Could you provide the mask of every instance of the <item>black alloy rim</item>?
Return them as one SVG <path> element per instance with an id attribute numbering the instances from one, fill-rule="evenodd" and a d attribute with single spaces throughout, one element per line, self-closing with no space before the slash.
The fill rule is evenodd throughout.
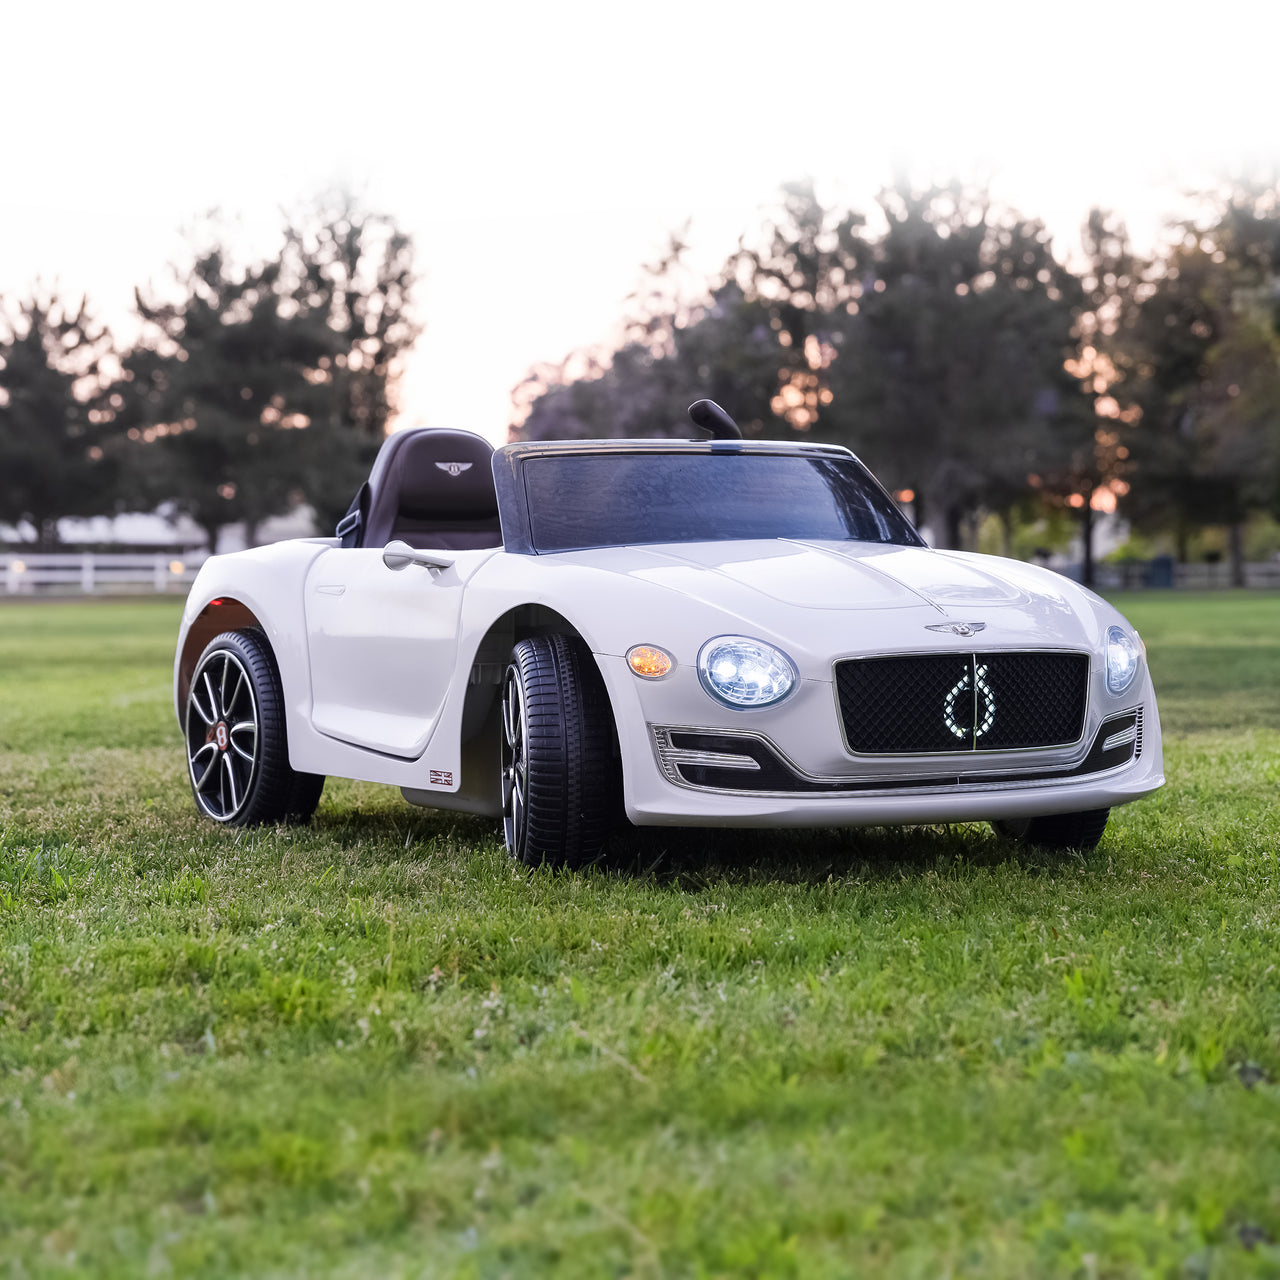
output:
<path id="1" fill-rule="evenodd" d="M 504 832 L 508 849 L 517 856 L 522 853 L 525 845 L 527 814 L 527 722 L 525 704 L 518 670 L 513 666 L 509 669 L 503 697 L 502 712 L 503 734 L 501 758 Z"/>
<path id="2" fill-rule="evenodd" d="M 257 706 L 251 679 L 241 660 L 231 651 L 219 650 L 209 656 L 194 673 L 188 698 L 186 733 L 189 770 L 196 801 L 203 812 L 217 821 L 231 821 L 244 809 L 257 771 L 260 739 Z"/>

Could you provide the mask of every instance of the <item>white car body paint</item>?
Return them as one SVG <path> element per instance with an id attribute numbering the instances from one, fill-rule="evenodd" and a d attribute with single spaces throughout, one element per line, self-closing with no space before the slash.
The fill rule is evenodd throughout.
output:
<path id="1" fill-rule="evenodd" d="M 1137 799 L 1163 784 L 1159 716 L 1145 661 L 1134 685 L 1119 697 L 1108 692 L 1103 664 L 1106 627 L 1127 624 L 1113 606 L 1054 572 L 1001 558 L 896 545 L 774 540 L 625 546 L 546 554 L 515 554 L 500 548 L 449 553 L 450 567 L 389 569 L 377 549 L 341 548 L 336 540 L 313 537 L 208 559 L 193 585 L 183 618 L 175 664 L 175 709 L 182 720 L 181 675 L 188 632 L 214 600 L 235 600 L 256 615 L 275 654 L 282 679 L 290 761 L 295 770 L 397 785 L 415 802 L 497 815 L 498 750 L 490 735 L 505 653 L 484 651 L 481 643 L 511 610 L 536 605 L 568 621 L 594 653 L 608 691 L 618 735 L 627 816 L 638 825 L 848 826 L 1015 818 L 1098 809 Z M 938 755 L 855 755 L 844 740 L 832 667 L 843 659 L 888 655 L 991 652 L 1032 649 L 1063 650 L 1091 655 L 1084 734 L 1070 746 Z M 822 794 L 728 792 L 680 784 L 663 764 L 653 726 L 752 734 L 767 740 L 796 773 L 829 786 Z M 800 676 L 792 695 L 772 707 L 738 711 L 711 698 L 698 682 L 696 655 L 708 639 L 725 634 L 747 635 L 781 648 Z M 1076 777 L 1002 780 L 999 775 L 1036 769 L 1066 771 L 1083 761 L 1105 719 L 1141 707 L 1142 753 L 1122 766 Z M 644 681 L 631 672 L 622 655 L 641 643 L 659 646 L 675 659 L 676 669 L 662 680 Z"/>

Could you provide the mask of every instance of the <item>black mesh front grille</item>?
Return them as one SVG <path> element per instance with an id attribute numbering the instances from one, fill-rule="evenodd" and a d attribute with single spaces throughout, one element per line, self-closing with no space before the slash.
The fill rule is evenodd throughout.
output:
<path id="1" fill-rule="evenodd" d="M 941 655 L 924 657 L 896 657 L 849 661 L 837 664 L 836 675 L 840 706 L 849 744 L 855 752 L 866 753 L 940 752 L 972 749 L 972 693 L 952 700 L 953 711 L 959 718 L 956 726 L 964 732 L 959 737 L 948 727 L 943 713 L 949 693 L 970 678 L 972 655 Z"/>
<path id="2" fill-rule="evenodd" d="M 1089 663 L 1088 655 L 1032 652 L 909 656 L 845 661 L 836 665 L 836 685 L 847 742 L 855 753 L 875 754 L 1003 750 L 1066 745 L 1081 738 L 1086 710 Z"/>
<path id="3" fill-rule="evenodd" d="M 975 741 L 978 749 L 993 750 L 1057 745 L 1075 742 L 1083 733 L 1089 664 L 1086 655 L 1021 653 L 978 655 L 978 663 L 987 667 L 985 682 L 997 692 L 995 717 L 988 731 Z"/>

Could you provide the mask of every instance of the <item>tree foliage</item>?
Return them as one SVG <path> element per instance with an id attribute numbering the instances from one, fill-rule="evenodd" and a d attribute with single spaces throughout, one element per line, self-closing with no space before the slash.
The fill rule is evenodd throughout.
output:
<path id="1" fill-rule="evenodd" d="M 958 543 L 960 520 L 981 505 L 1003 511 L 1027 491 L 1027 475 L 1060 473 L 1094 426 L 1089 398 L 1063 365 L 1076 349 L 1075 318 L 1081 304 L 1080 282 L 1056 260 L 1043 225 L 1001 210 L 957 188 L 889 191 L 880 200 L 886 230 L 873 234 L 861 213 L 822 206 L 809 183 L 786 187 L 781 208 L 756 247 L 744 246 L 724 265 L 705 302 L 679 317 L 671 308 L 650 318 L 616 354 L 575 377 L 565 368 L 538 377 L 521 437 L 684 433 L 682 406 L 701 394 L 717 399 L 751 432 L 804 435 L 843 442 L 862 452 L 890 483 L 914 492 L 917 513 L 937 509 L 939 532 Z"/>
<path id="2" fill-rule="evenodd" d="M 89 516 L 111 512 L 114 501 L 115 460 L 104 447 L 108 442 L 112 408 L 103 390 L 104 364 L 112 354 L 109 334 L 92 320 L 84 300 L 72 305 L 50 293 L 37 293 L 18 303 L 15 314 L 0 320 L 0 515 L 0 521 L 13 526 L 29 525 L 41 549 L 48 549 L 58 541 L 57 518 L 65 516 Z"/>
<path id="3" fill-rule="evenodd" d="M 518 439 L 617 437 L 634 438 L 699 435 L 689 422 L 686 409 L 693 400 L 707 396 L 719 402 L 749 433 L 787 429 L 775 419 L 772 404 L 777 392 L 779 363 L 784 354 L 766 308 L 750 298 L 736 281 L 722 278 L 707 287 L 691 279 L 683 260 L 686 246 L 677 234 L 660 260 L 644 268 L 641 285 L 628 301 L 623 343 L 608 358 L 589 352 L 575 353 L 560 365 L 537 365 L 514 393 L 524 419 L 511 433 Z"/>
<path id="4" fill-rule="evenodd" d="M 1126 339 L 1132 353 L 1124 388 L 1138 412 L 1126 442 L 1132 449 L 1135 476 L 1125 510 L 1144 529 L 1172 528 L 1183 559 L 1190 533 L 1209 524 L 1229 528 L 1234 581 L 1243 584 L 1242 527 L 1251 512 L 1277 508 L 1280 491 L 1280 189 L 1236 189 L 1220 201 L 1209 220 L 1181 225 L 1176 243 L 1150 263 Z"/>
<path id="5" fill-rule="evenodd" d="M 585 361 L 578 366 L 587 376 L 574 376 L 574 364 L 536 368 L 517 393 L 530 407 L 516 434 L 522 439 L 605 437 L 687 437 L 700 434 L 690 425 L 686 411 L 692 400 L 708 396 L 724 406 L 750 433 L 786 431 L 785 425 L 775 422 L 771 403 L 776 394 L 780 347 L 763 308 L 745 298 L 737 284 L 725 283 L 681 325 L 667 325 L 658 320 L 649 331 L 637 333 L 606 362 Z"/>
<path id="6" fill-rule="evenodd" d="M 322 204 L 290 224 L 278 257 L 240 266 L 220 232 L 195 249 L 190 267 L 175 270 L 169 293 L 138 290 L 137 305 L 144 335 L 124 360 L 127 435 L 138 445 L 132 473 L 145 506 L 168 500 L 204 527 L 213 546 L 222 525 L 244 521 L 251 538 L 260 522 L 306 500 L 328 524 L 345 508 L 383 438 L 395 407 L 394 382 L 400 357 L 419 333 L 409 311 L 413 281 L 411 243 L 390 220 L 343 202 Z"/>
<path id="7" fill-rule="evenodd" d="M 516 437 L 688 434 L 682 408 L 697 395 L 718 399 L 751 434 L 798 435 L 841 442 L 860 452 L 892 487 L 911 496 L 916 518 L 948 545 L 959 545 L 968 517 L 1037 507 L 1071 513 L 1080 523 L 1087 581 L 1091 577 L 1093 512 L 1121 506 L 1143 529 L 1172 529 L 1183 550 L 1192 531 L 1209 524 L 1230 527 L 1238 581 L 1242 524 L 1252 511 L 1280 510 L 1280 188 L 1235 189 L 1221 198 L 1207 219 L 1178 226 L 1176 240 L 1146 259 L 1134 253 L 1121 219 L 1095 208 L 1082 230 L 1081 250 L 1070 267 L 1057 256 L 1044 225 L 960 186 L 883 191 L 875 217 L 821 203 L 810 183 L 784 187 L 779 208 L 755 244 L 743 244 L 690 304 L 670 285 L 679 272 L 682 242 L 649 272 L 618 351 L 537 369 L 518 392 L 526 413 Z"/>
<path id="8" fill-rule="evenodd" d="M 332 338 L 333 350 L 321 356 L 311 381 L 325 390 L 314 397 L 344 447 L 332 453 L 326 466 L 311 468 L 306 488 L 308 499 L 327 526 L 345 510 L 354 489 L 362 480 L 398 409 L 397 389 L 404 358 L 422 331 L 412 307 L 416 279 L 413 241 L 389 216 L 361 208 L 349 194 L 339 193 L 325 197 L 290 219 L 283 256 L 291 303 L 300 315 L 322 320 Z"/>
<path id="9" fill-rule="evenodd" d="M 1147 258 L 1135 253 L 1117 216 L 1094 209 L 1069 269 L 1042 224 L 962 186 L 886 189 L 870 213 L 822 203 L 809 182 L 787 186 L 770 220 L 705 280 L 688 268 L 686 234 L 677 234 L 628 302 L 616 350 L 583 352 L 533 370 L 515 394 L 522 413 L 515 438 L 694 435 L 686 405 L 707 395 L 726 407 L 749 435 L 833 440 L 859 451 L 942 543 L 972 542 L 979 515 L 1048 510 L 1079 520 L 1090 575 L 1093 512 L 1115 504 L 1144 532 L 1172 531 L 1181 555 L 1206 525 L 1228 528 L 1237 581 L 1242 581 L 1242 526 L 1256 512 L 1280 513 L 1280 187 L 1238 186 L 1221 193 Z M 327 525 L 344 510 L 395 416 L 398 372 L 417 335 L 413 244 L 393 220 L 340 194 L 323 197 L 287 218 L 278 254 L 241 263 L 225 234 L 206 235 L 164 288 L 137 291 L 141 339 L 120 358 L 86 310 L 44 293 L 8 306 L 0 338 L 0 521 L 32 527 L 49 544 L 59 516 L 170 504 L 197 519 L 212 541 L 229 521 L 250 527 L 305 500 Z"/>
<path id="10" fill-rule="evenodd" d="M 891 483 L 913 491 L 918 522 L 923 517 L 950 546 L 960 545 L 962 520 L 980 508 L 1005 512 L 1026 493 L 1030 477 L 1058 476 L 1092 430 L 1091 406 L 1080 384 L 1064 366 L 1077 347 L 1076 317 L 1082 300 L 1079 281 L 1055 259 L 1049 235 L 1041 223 L 992 207 L 984 197 L 955 188 L 936 188 L 919 194 L 903 188 L 883 193 L 880 203 L 888 228 L 869 248 L 861 290 L 849 303 L 828 376 L 832 401 L 819 417 L 818 428 L 866 454 Z"/>
<path id="11" fill-rule="evenodd" d="M 167 499 L 203 527 L 213 548 L 222 525 L 242 520 L 251 530 L 268 517 L 287 509 L 302 497 L 307 454 L 314 453 L 312 429 L 322 434 L 327 424 L 312 417 L 316 399 L 310 376 L 337 346 L 319 317 L 300 311 L 284 313 L 278 261 L 236 268 L 224 243 L 215 242 L 199 250 L 188 271 L 175 273 L 174 299 L 137 291 L 137 310 L 145 325 L 143 338 L 123 362 L 131 397 L 126 413 L 129 437 L 140 445 L 138 476 L 152 503 Z"/>

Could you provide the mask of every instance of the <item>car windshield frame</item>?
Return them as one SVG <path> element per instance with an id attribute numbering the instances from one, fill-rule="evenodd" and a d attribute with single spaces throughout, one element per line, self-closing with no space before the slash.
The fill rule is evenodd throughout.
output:
<path id="1" fill-rule="evenodd" d="M 918 547 L 926 544 L 890 496 L 859 460 L 843 449 L 789 449 L 715 448 L 614 448 L 533 451 L 518 457 L 523 525 L 520 551 L 541 555 L 624 546 L 777 539 L 835 542 L 861 542 Z"/>

